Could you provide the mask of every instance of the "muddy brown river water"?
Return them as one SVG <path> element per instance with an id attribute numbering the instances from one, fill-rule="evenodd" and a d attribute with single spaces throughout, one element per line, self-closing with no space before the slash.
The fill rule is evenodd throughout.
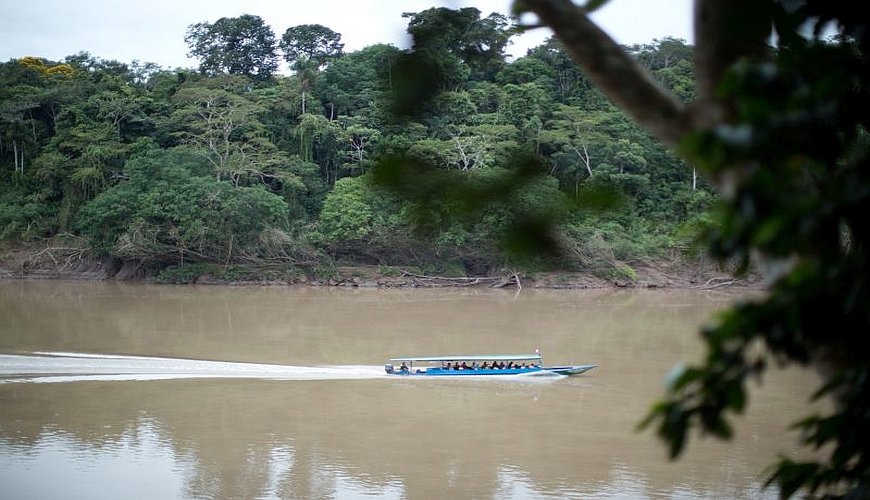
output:
<path id="1" fill-rule="evenodd" d="M 762 489 L 763 471 L 780 454 L 794 454 L 796 435 L 784 429 L 807 411 L 807 397 L 818 384 L 812 374 L 795 370 L 772 372 L 752 394 L 748 413 L 736 421 L 736 437 L 729 443 L 692 437 L 688 453 L 677 462 L 668 462 L 665 447 L 650 433 L 634 429 L 663 388 L 664 379 L 676 363 L 698 361 L 704 352 L 695 332 L 706 319 L 742 296 L 738 293 L 667 290 L 618 291 L 394 290 L 316 288 L 157 286 L 140 284 L 0 281 L 0 499 L 191 498 L 503 498 L 526 499 L 553 498 L 777 498 L 776 491 Z M 490 353 L 525 353 L 538 348 L 549 364 L 598 364 L 596 369 L 581 376 L 540 380 L 417 379 L 384 376 L 382 366 L 387 357 Z"/>

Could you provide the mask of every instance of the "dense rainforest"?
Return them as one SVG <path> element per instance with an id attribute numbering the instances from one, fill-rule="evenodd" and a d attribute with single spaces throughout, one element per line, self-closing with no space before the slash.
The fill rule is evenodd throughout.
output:
<path id="1" fill-rule="evenodd" d="M 189 26 L 185 40 L 201 66 L 195 69 L 168 69 L 149 64 L 106 61 L 82 52 L 58 62 L 27 56 L 0 64 L 0 238 L 9 242 L 66 248 L 69 252 L 127 264 L 170 281 L 186 281 L 206 272 L 232 277 L 241 274 L 327 273 L 337 265 L 397 266 L 445 276 L 485 276 L 510 270 L 567 270 L 631 278 L 633 263 L 685 257 L 698 230 L 708 224 L 714 193 L 692 169 L 639 127 L 589 82 L 555 38 L 529 50 L 526 56 L 509 61 L 505 49 L 518 31 L 507 17 L 473 9 L 435 8 L 405 15 L 416 52 L 427 55 L 418 75 L 438 74 L 441 78 L 415 82 L 407 52 L 383 43 L 345 53 L 340 34 L 320 25 L 291 26 L 280 38 L 257 16 L 248 15 Z M 671 92 L 687 101 L 694 99 L 693 48 L 681 40 L 668 38 L 626 48 Z M 409 197 L 379 181 L 372 170 L 397 155 L 462 180 L 464 188 L 450 185 L 425 197 Z M 519 251 L 511 238 L 518 220 L 544 220 L 556 251 L 543 254 Z M 536 174 L 470 216 L 463 216 L 463 199 L 450 192 L 454 188 L 485 198 L 506 176 L 532 168 Z M 431 188 L 432 176 L 403 177 L 401 189 Z"/>

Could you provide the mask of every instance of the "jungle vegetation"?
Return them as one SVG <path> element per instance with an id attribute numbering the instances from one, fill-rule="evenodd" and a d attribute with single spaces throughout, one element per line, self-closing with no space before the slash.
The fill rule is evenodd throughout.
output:
<path id="1" fill-rule="evenodd" d="M 510 61 L 505 51 L 517 28 L 509 18 L 472 9 L 435 8 L 405 15 L 416 44 L 412 52 L 381 44 L 345 53 L 340 34 L 322 25 L 295 25 L 278 37 L 260 17 L 249 15 L 190 25 L 185 39 L 200 67 L 168 69 L 151 64 L 106 61 L 82 52 L 56 62 L 27 56 L 0 64 L 0 239 L 31 242 L 60 237 L 84 242 L 94 255 L 126 262 L 157 272 L 182 266 L 259 266 L 275 270 L 345 264 L 408 266 L 445 275 L 486 275 L 504 269 L 560 269 L 606 273 L 637 260 L 680 257 L 688 249 L 717 195 L 694 171 L 599 92 L 555 38 L 528 51 L 528 55 Z M 693 48 L 681 40 L 669 38 L 627 48 L 663 85 L 686 100 L 694 98 Z M 402 156 L 461 182 L 441 185 L 424 175 L 400 179 L 402 184 L 431 192 L 424 198 L 403 195 L 377 178 L 376 167 Z M 558 250 L 536 257 L 510 238 L 517 223 L 548 220 L 546 239 Z M 419 77 L 431 68 L 442 77 L 414 83 L 410 66 L 420 61 L 408 52 L 428 55 Z M 462 192 L 491 200 L 482 209 L 463 213 Z M 524 178 L 507 196 L 487 197 L 502 185 L 505 174 Z"/>

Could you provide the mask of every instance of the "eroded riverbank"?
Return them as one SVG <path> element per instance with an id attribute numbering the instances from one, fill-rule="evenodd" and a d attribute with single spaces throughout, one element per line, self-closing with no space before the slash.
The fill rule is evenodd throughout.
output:
<path id="1" fill-rule="evenodd" d="M 761 289 L 762 284 L 757 275 L 737 276 L 705 260 L 697 259 L 690 261 L 677 259 L 623 262 L 612 267 L 575 271 L 557 271 L 535 272 L 516 270 L 504 270 L 484 276 L 447 276 L 402 266 L 338 265 L 321 266 L 263 265 L 201 265 L 175 266 L 172 272 L 159 273 L 146 263 L 96 258 L 77 248 L 35 248 L 6 246 L 0 253 L 0 279 L 115 281 L 176 284 L 237 285 L 270 285 L 277 286 L 300 285 L 374 288 L 508 288 L 575 289 L 640 288 L 683 288 L 698 289 L 737 288 Z"/>

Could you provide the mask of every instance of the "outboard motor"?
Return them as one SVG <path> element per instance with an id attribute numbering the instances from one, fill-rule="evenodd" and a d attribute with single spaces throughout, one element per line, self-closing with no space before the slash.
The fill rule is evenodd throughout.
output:
<path id="1" fill-rule="evenodd" d="M 394 372 L 394 368 L 392 364 L 385 364 L 385 372 L 388 374 L 393 374 Z"/>

